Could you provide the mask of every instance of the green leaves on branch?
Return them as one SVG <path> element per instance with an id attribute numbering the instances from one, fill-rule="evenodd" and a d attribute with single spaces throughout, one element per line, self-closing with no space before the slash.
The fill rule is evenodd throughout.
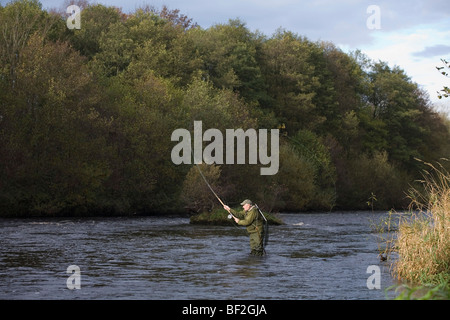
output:
<path id="1" fill-rule="evenodd" d="M 444 66 L 438 67 L 435 68 L 440 72 L 440 73 L 446 77 L 449 77 L 449 74 L 447 70 L 450 69 L 450 62 L 444 59 L 441 59 L 442 62 Z M 444 86 L 443 89 L 438 92 L 438 98 L 441 99 L 444 97 L 447 98 L 450 96 L 450 89 L 448 86 Z"/>

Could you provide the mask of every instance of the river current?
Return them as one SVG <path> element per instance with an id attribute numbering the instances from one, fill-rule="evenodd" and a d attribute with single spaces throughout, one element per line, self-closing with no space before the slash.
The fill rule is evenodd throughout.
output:
<path id="1" fill-rule="evenodd" d="M 245 229 L 234 226 L 207 226 L 191 225 L 188 218 L 176 217 L 9 219 L 0 219 L 0 299 L 151 299 L 281 299 L 286 300 L 309 299 L 386 299 L 385 289 L 393 285 L 394 281 L 390 274 L 389 262 L 379 262 L 376 236 L 371 229 L 371 222 L 380 220 L 386 212 L 360 212 L 279 214 L 285 225 L 269 227 L 270 236 L 266 257 L 249 257 L 249 241 Z M 379 289 L 369 285 L 376 276 L 379 281 Z M 78 268 L 68 270 L 70 265 Z"/>

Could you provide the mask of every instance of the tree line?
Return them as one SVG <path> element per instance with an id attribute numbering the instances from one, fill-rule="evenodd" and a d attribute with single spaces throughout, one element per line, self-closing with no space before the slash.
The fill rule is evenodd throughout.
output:
<path id="1" fill-rule="evenodd" d="M 450 156 L 450 127 L 448 119 L 434 111 L 428 95 L 400 68 L 389 66 L 386 62 L 369 60 L 362 52 L 345 53 L 331 42 L 314 42 L 293 32 L 281 29 L 269 36 L 248 29 L 242 20 L 233 20 L 204 29 L 177 10 L 142 7 L 129 14 L 116 7 L 82 2 L 81 29 L 67 29 L 65 13 L 43 10 L 38 0 L 14 0 L 0 9 L 0 216 L 162 213 L 209 210 L 219 205 L 193 166 L 173 164 L 170 157 L 172 148 L 171 133 L 178 128 L 192 129 L 193 120 L 202 120 L 204 128 L 280 129 L 280 170 L 275 176 L 261 176 L 259 165 L 201 165 L 202 171 L 218 194 L 233 206 L 245 198 L 251 198 L 267 211 L 294 211 L 344 209 L 379 209 L 402 208 L 408 204 L 407 191 L 420 177 L 424 162 L 432 162 Z"/>

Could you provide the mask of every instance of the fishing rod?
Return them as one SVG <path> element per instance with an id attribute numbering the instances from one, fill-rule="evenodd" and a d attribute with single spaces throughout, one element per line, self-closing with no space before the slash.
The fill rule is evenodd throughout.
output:
<path id="1" fill-rule="evenodd" d="M 201 176 L 210 190 L 216 198 L 222 205 L 222 206 L 226 206 L 225 205 L 223 202 L 208 182 L 206 178 L 200 168 L 198 164 L 196 162 L 195 164 Z"/>
<path id="2" fill-rule="evenodd" d="M 209 183 L 201 170 L 199 165 L 195 162 L 194 162 L 201 176 L 210 190 L 214 195 L 216 198 L 222 205 L 224 207 L 226 206 L 217 194 L 213 189 Z M 230 219 L 235 216 L 231 211 L 227 211 L 229 212 L 228 219 Z"/>
<path id="3" fill-rule="evenodd" d="M 213 194 L 216 198 L 221 204 L 224 208 L 226 206 L 224 203 L 213 189 L 207 180 L 199 166 L 197 162 L 196 160 L 195 162 L 195 156 L 191 146 L 191 151 L 194 158 L 194 163 L 198 170 L 201 176 L 208 187 Z M 230 219 L 233 217 L 235 217 L 233 213 L 230 210 L 229 212 L 228 219 Z"/>
<path id="4" fill-rule="evenodd" d="M 195 154 L 192 148 L 192 144 L 190 147 L 192 155 L 193 161 L 193 162 L 197 168 L 201 176 L 208 187 L 213 194 L 223 207 L 227 206 L 224 203 L 213 189 L 207 180 L 202 171 L 200 168 L 200 167 L 195 158 Z M 229 211 L 228 219 L 230 219 L 233 217 L 235 217 L 233 213 Z"/>

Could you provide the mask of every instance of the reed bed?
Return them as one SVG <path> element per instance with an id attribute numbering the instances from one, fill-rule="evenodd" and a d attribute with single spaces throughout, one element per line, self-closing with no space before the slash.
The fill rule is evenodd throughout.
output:
<path id="1" fill-rule="evenodd" d="M 399 280 L 421 285 L 438 285 L 447 289 L 450 282 L 450 173 L 440 164 L 435 166 L 429 163 L 425 163 L 429 169 L 424 171 L 422 183 L 424 188 L 422 192 L 413 189 L 410 194 L 411 201 L 410 214 L 404 217 L 399 221 L 398 232 L 394 247 L 398 253 L 398 257 L 393 266 L 393 273 Z"/>

